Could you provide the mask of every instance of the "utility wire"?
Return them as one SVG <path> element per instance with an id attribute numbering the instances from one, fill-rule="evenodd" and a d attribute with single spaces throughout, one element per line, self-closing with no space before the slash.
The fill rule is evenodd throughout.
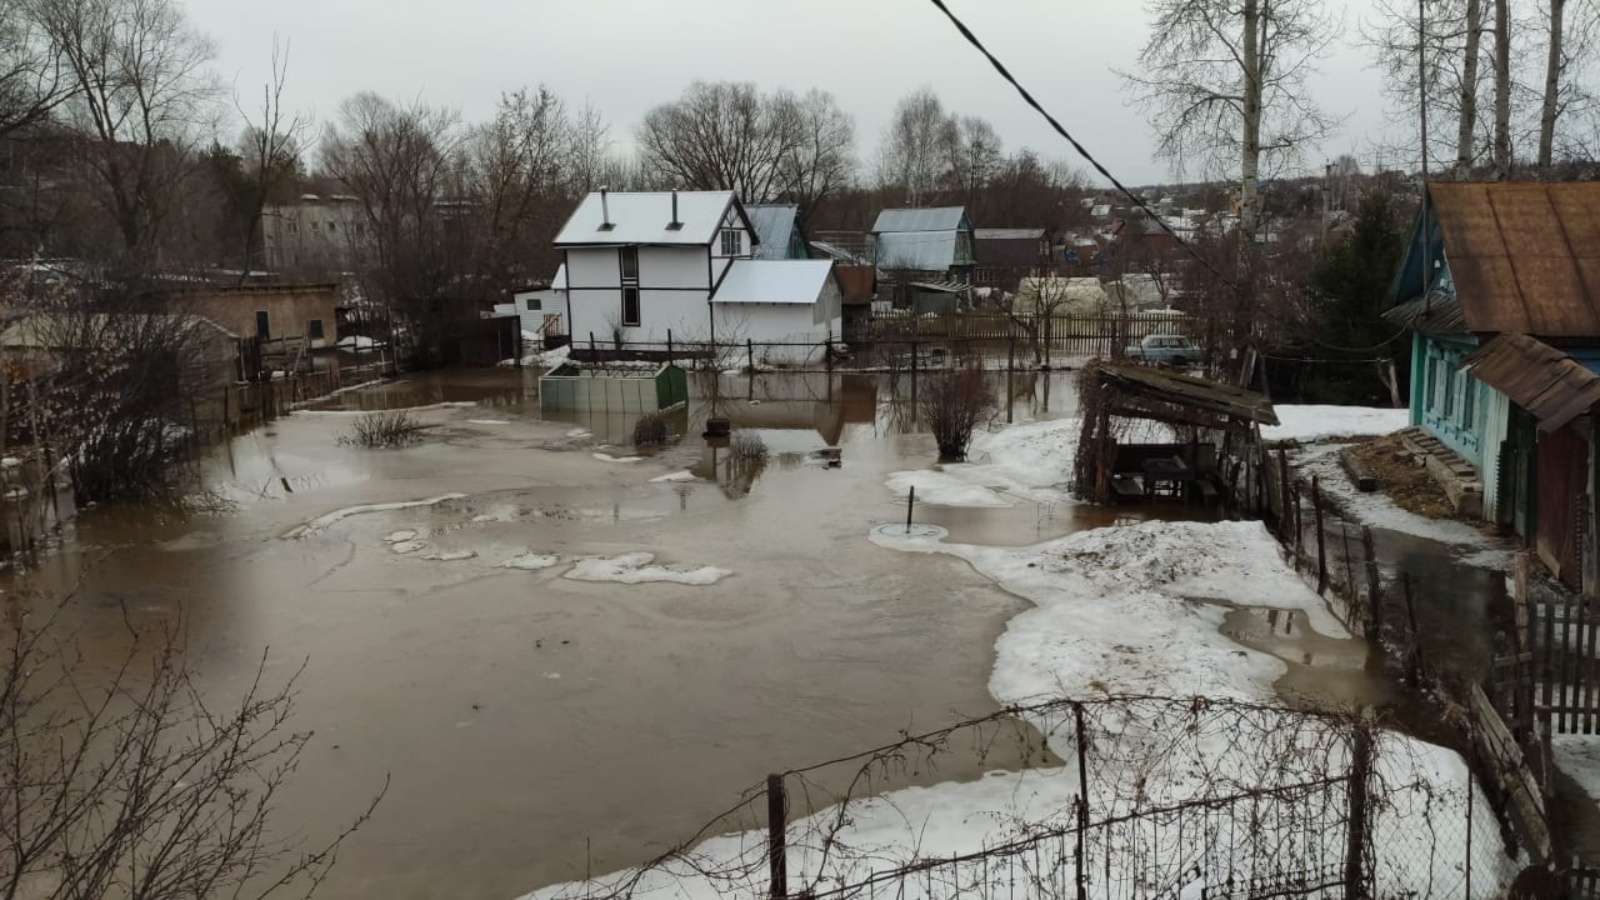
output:
<path id="1" fill-rule="evenodd" d="M 1191 256 L 1213 274 L 1236 291 L 1240 288 L 1178 234 L 1138 196 L 1123 184 L 1102 164 L 1050 113 L 1032 95 L 1010 72 L 1007 68 L 982 42 L 963 21 L 951 11 L 944 0 L 931 0 L 932 4 L 942 12 L 966 40 L 985 57 L 1001 77 L 1011 85 L 1028 105 L 1044 118 L 1057 134 L 1069 142 L 1076 152 L 1158 226 Z"/>

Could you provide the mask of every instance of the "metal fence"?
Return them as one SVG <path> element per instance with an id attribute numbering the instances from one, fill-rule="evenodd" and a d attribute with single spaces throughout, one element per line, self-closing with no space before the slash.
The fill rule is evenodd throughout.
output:
<path id="1" fill-rule="evenodd" d="M 1487 898 L 1508 882 L 1514 868 L 1457 757 L 1352 716 L 1205 698 L 1106 697 L 1018 707 L 822 765 L 775 774 L 698 834 L 636 870 L 542 894 L 547 900 L 659 896 L 855 900 L 1000 900 L 1200 900 L 1206 898 L 1338 897 Z M 891 791 L 953 758 L 979 759 L 988 773 L 944 795 Z"/>

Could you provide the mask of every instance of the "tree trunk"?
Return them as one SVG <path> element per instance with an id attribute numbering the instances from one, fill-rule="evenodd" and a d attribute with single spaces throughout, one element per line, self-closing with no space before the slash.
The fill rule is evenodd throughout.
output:
<path id="1" fill-rule="evenodd" d="M 1565 0 L 1549 0 L 1549 33 L 1547 67 L 1541 115 L 1537 164 L 1542 174 L 1547 175 L 1552 164 L 1554 132 L 1559 111 L 1558 105 L 1562 60 L 1563 18 Z"/>
<path id="2" fill-rule="evenodd" d="M 1466 10 L 1466 40 L 1462 70 L 1455 176 L 1459 181 L 1469 177 L 1474 157 L 1474 136 L 1477 112 L 1479 58 L 1481 50 L 1482 22 L 1481 0 L 1468 0 Z"/>
<path id="3" fill-rule="evenodd" d="M 1509 0 L 1495 0 L 1495 31 L 1496 39 L 1495 62 L 1495 117 L 1493 151 L 1494 165 L 1497 178 L 1504 179 L 1510 176 L 1511 164 L 1510 109 L 1511 85 Z"/>
<path id="4" fill-rule="evenodd" d="M 1260 157 L 1260 134 L 1262 111 L 1262 78 L 1259 33 L 1263 20 L 1259 7 L 1260 0 L 1245 0 L 1243 7 L 1243 33 L 1242 52 L 1244 71 L 1242 132 L 1241 149 L 1240 232 L 1242 247 L 1248 247 L 1253 244 L 1257 227 L 1257 185 Z"/>

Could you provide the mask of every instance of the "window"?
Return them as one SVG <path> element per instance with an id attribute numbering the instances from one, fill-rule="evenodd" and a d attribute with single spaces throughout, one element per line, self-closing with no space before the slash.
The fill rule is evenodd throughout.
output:
<path id="1" fill-rule="evenodd" d="M 270 338 L 269 318 L 267 311 L 257 311 L 255 315 L 256 319 L 256 330 L 258 338 L 265 340 Z"/>
<path id="2" fill-rule="evenodd" d="M 624 287 L 622 293 L 621 324 L 625 326 L 638 326 L 640 322 L 640 293 L 638 287 Z"/>
<path id="3" fill-rule="evenodd" d="M 737 256 L 741 254 L 742 248 L 742 241 L 740 232 L 735 229 L 726 229 L 721 232 L 721 251 L 723 256 Z"/>
<path id="4" fill-rule="evenodd" d="M 542 310 L 542 302 L 540 299 L 532 298 L 527 298 L 525 301 L 525 307 L 527 311 L 538 311 Z"/>
<path id="5" fill-rule="evenodd" d="M 323 321 L 318 319 L 309 320 L 308 332 L 310 340 L 322 340 L 324 337 L 324 330 Z"/>
<path id="6" fill-rule="evenodd" d="M 626 282 L 637 282 L 639 278 L 639 264 L 638 249 L 634 247 L 625 247 L 620 250 L 622 280 Z"/>
<path id="7" fill-rule="evenodd" d="M 327 230 L 330 232 L 336 231 L 336 223 L 330 221 L 326 223 Z"/>

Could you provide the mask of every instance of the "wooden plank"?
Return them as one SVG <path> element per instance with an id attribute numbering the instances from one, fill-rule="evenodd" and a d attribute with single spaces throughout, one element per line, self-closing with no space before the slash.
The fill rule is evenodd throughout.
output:
<path id="1" fill-rule="evenodd" d="M 1594 662 L 1596 650 L 1596 630 L 1597 620 L 1586 598 L 1578 597 L 1577 602 L 1583 611 L 1587 651 L 1580 656 L 1581 675 L 1583 687 L 1583 701 L 1586 711 L 1583 715 L 1583 734 L 1595 734 L 1596 723 L 1596 697 Z"/>
<path id="2" fill-rule="evenodd" d="M 1536 860 L 1548 859 L 1551 851 L 1551 841 L 1542 792 L 1514 738 L 1480 686 L 1473 684 L 1468 687 L 1467 700 L 1470 714 L 1476 726 L 1473 730 L 1473 740 L 1490 765 L 1491 773 L 1510 800 L 1525 830 Z"/>
<path id="3" fill-rule="evenodd" d="M 1541 654 L 1540 677 L 1543 683 L 1542 699 L 1544 706 L 1552 706 L 1555 702 L 1555 683 L 1557 678 L 1556 663 L 1557 658 L 1554 644 L 1555 634 L 1553 608 L 1547 604 L 1540 604 L 1534 606 L 1543 624 L 1543 643 L 1539 650 Z M 1528 563 L 1525 554 L 1518 555 L 1525 567 Z"/>

